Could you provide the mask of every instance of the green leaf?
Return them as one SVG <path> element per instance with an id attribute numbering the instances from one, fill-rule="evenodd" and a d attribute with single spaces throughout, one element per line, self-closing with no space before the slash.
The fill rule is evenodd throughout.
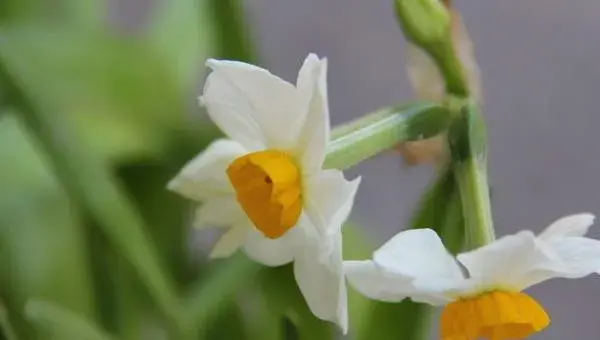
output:
<path id="1" fill-rule="evenodd" d="M 36 300 L 30 300 L 25 307 L 27 317 L 48 335 L 53 338 L 60 339 L 95 340 L 111 340 L 112 337 L 84 317 L 57 305 L 48 302 Z"/>
<path id="2" fill-rule="evenodd" d="M 209 16 L 213 18 L 214 22 L 214 28 L 215 42 L 217 49 L 216 57 L 253 63 L 257 63 L 258 59 L 256 52 L 252 43 L 252 31 L 250 26 L 246 23 L 243 8 L 242 1 L 238 0 L 206 0 L 209 11 Z"/>
<path id="3" fill-rule="evenodd" d="M 90 317 L 94 316 L 94 302 L 85 246 L 86 236 L 83 222 L 79 212 L 73 205 L 48 168 L 46 156 L 31 138 L 20 122 L 14 115 L 5 113 L 0 116 L 0 163 L 11 166 L 0 166 L 0 250 L 0 267 L 5 269 L 11 275 L 0 275 L 0 296 L 9 311 L 16 332 L 24 338 L 28 338 L 31 333 L 23 318 L 22 311 L 26 300 L 32 296 L 36 296 L 59 303 L 77 312 Z"/>
<path id="4" fill-rule="evenodd" d="M 4 336 L 7 340 L 18 340 L 18 338 L 16 332 L 11 324 L 8 314 L 7 310 L 6 309 L 0 301 L 0 334 Z"/>
<path id="5" fill-rule="evenodd" d="M 375 249 L 374 242 L 366 235 L 365 231 L 355 224 L 351 222 L 347 222 L 343 229 L 343 260 L 363 260 L 371 257 L 372 253 Z M 367 298 L 353 289 L 349 287 L 348 292 L 349 324 L 349 334 L 360 334 L 365 326 L 367 319 L 365 317 L 371 309 L 374 301 Z"/>
<path id="6" fill-rule="evenodd" d="M 82 138 L 105 157 L 118 160 L 139 157 L 157 156 L 164 152 L 171 133 L 179 129 L 184 119 L 184 110 L 181 93 L 175 84 L 173 76 L 153 51 L 138 41 L 126 37 L 114 36 L 84 29 L 77 30 L 56 26 L 4 26 L 0 31 L 0 54 L 5 63 L 10 66 L 11 73 L 23 83 L 32 95 L 50 105 L 56 110 L 54 114 L 63 116 L 79 129 L 84 131 Z"/>
<path id="7" fill-rule="evenodd" d="M 206 279 L 198 281 L 184 300 L 186 301 L 186 320 L 200 333 L 205 333 L 210 324 L 216 317 L 221 309 L 229 303 L 236 292 L 247 285 L 260 269 L 260 265 L 250 260 L 240 253 L 220 263 L 212 273 L 208 274 Z"/>
<path id="8" fill-rule="evenodd" d="M 34 22 L 42 22 L 46 24 L 54 22 L 59 22 L 62 24 L 71 25 L 75 28 L 80 27 L 100 27 L 106 19 L 106 15 L 108 11 L 108 5 L 106 0 L 56 0 L 51 3 L 37 0 L 3 0 L 0 4 L 0 22 L 6 23 L 25 22 L 29 23 Z"/>
<path id="9" fill-rule="evenodd" d="M 12 105 L 19 108 L 30 130 L 39 140 L 47 153 L 56 175 L 74 202 L 77 202 L 93 216 L 115 247 L 133 266 L 164 316 L 168 318 L 174 333 L 184 340 L 187 335 L 179 304 L 172 281 L 165 273 L 164 268 L 157 255 L 156 249 L 148 236 L 139 214 L 112 175 L 103 159 L 81 139 L 77 130 L 73 129 L 68 120 L 62 119 L 60 115 L 53 115 L 52 104 L 40 97 L 36 97 L 22 81 L 10 73 L 10 68 L 0 64 L 0 71 L 11 94 Z"/>
<path id="10" fill-rule="evenodd" d="M 160 4 L 154 13 L 151 27 L 147 35 L 148 43 L 154 47 L 164 62 L 175 76 L 181 89 L 187 92 L 194 88 L 198 80 L 201 71 L 203 71 L 205 59 L 216 52 L 215 41 L 214 19 L 208 9 L 208 0 L 181 0 L 177 1 L 167 1 Z"/>
<path id="11" fill-rule="evenodd" d="M 271 268 L 266 267 L 262 269 L 258 279 L 260 283 L 263 294 L 271 309 L 277 314 L 286 316 L 292 323 L 295 327 L 297 334 L 299 340 L 321 339 L 320 340 L 334 339 L 336 334 L 336 326 L 332 323 L 318 319 L 313 315 L 308 306 L 296 283 L 293 272 L 293 264 L 288 264 L 283 266 Z"/>

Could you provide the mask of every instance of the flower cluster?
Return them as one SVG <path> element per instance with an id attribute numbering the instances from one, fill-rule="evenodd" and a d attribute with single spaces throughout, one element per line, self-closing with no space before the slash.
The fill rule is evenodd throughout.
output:
<path id="1" fill-rule="evenodd" d="M 559 220 L 537 236 L 527 231 L 503 237 L 482 247 L 454 256 L 447 251 L 438 235 L 432 229 L 417 229 L 400 232 L 374 253 L 372 260 L 342 262 L 342 226 L 351 210 L 360 179 L 346 180 L 340 170 L 323 168 L 330 137 L 330 127 L 326 81 L 327 61 L 311 54 L 304 61 L 295 84 L 291 84 L 256 66 L 234 61 L 208 60 L 207 65 L 212 71 L 207 78 L 200 101 L 211 118 L 227 137 L 216 141 L 187 164 L 169 184 L 169 188 L 188 198 L 202 203 L 195 212 L 195 227 L 222 226 L 225 230 L 209 255 L 214 258 L 228 257 L 240 248 L 252 259 L 267 266 L 278 266 L 293 262 L 295 279 L 311 311 L 319 318 L 337 323 L 345 333 L 348 327 L 346 279 L 361 293 L 372 299 L 395 302 L 406 299 L 445 307 L 442 315 L 441 330 L 442 338 L 448 340 L 469 340 L 484 337 L 495 339 L 522 338 L 541 330 L 550 323 L 549 316 L 539 304 L 521 290 L 554 277 L 579 278 L 600 271 L 600 241 L 584 237 L 594 220 L 591 214 L 572 215 Z"/>

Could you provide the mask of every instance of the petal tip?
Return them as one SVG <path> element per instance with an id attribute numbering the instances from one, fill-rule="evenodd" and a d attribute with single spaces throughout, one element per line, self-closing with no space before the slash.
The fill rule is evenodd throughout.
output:
<path id="1" fill-rule="evenodd" d="M 210 58 L 205 61 L 205 66 L 209 68 L 214 70 L 214 68 L 218 66 L 219 62 L 219 60 L 211 58 Z"/>

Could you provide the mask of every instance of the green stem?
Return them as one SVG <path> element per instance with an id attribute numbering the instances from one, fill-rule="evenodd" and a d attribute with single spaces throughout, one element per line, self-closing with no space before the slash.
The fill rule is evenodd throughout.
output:
<path id="1" fill-rule="evenodd" d="M 110 340 L 113 338 L 90 321 L 68 310 L 50 303 L 41 301 L 29 301 L 25 307 L 25 311 L 28 318 L 40 328 L 57 338 L 69 339 L 102 340 Z"/>
<path id="2" fill-rule="evenodd" d="M 437 66 L 445 81 L 445 90 L 447 94 L 449 94 L 461 97 L 469 97 L 469 92 L 468 83 L 466 78 L 464 69 L 462 63 L 458 58 L 451 37 L 450 40 L 440 44 L 432 46 L 427 52 L 431 55 Z"/>
<path id="3" fill-rule="evenodd" d="M 83 140 L 63 117 L 47 103 L 33 100 L 31 94 L 24 90 L 32 87 L 19 83 L 19 79 L 10 75 L 9 68 L 0 61 L 0 77 L 4 78 L 4 83 L 10 93 L 11 104 L 19 110 L 32 133 L 39 139 L 41 146 L 46 153 L 58 179 L 66 189 L 73 202 L 82 202 L 83 208 L 88 210 L 121 253 L 133 266 L 169 322 L 178 338 L 183 339 L 187 337 L 185 327 L 181 319 L 179 302 L 175 294 L 174 285 L 161 265 L 153 243 L 146 233 L 140 216 L 129 199 L 110 172 L 104 161 L 81 140 Z"/>
<path id="4" fill-rule="evenodd" d="M 433 58 L 445 81 L 446 93 L 461 97 L 469 97 L 468 83 L 465 75 L 464 68 L 456 52 L 452 30 L 453 20 L 452 15 L 446 6 L 438 0 L 395 0 L 395 8 L 399 24 L 407 39 L 422 49 Z"/>
<path id="5" fill-rule="evenodd" d="M 332 134 L 333 138 L 328 147 L 325 167 L 343 170 L 349 168 L 402 142 L 431 138 L 446 129 L 450 120 L 450 116 L 446 108 L 438 104 L 430 103 L 417 103 L 403 108 L 386 108 L 335 129 Z"/>
<path id="6" fill-rule="evenodd" d="M 466 235 L 466 245 L 468 249 L 473 249 L 487 244 L 495 240 L 487 176 L 487 152 L 485 123 L 474 104 L 468 104 L 462 109 L 460 117 L 450 127 L 448 136 L 454 169 L 455 178 L 459 188 L 465 221 Z"/>

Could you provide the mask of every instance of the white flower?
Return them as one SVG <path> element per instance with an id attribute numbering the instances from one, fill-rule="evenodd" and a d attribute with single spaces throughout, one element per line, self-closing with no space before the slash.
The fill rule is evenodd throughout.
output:
<path id="1" fill-rule="evenodd" d="M 177 177 L 169 183 L 169 188 L 189 198 L 203 203 L 197 211 L 195 221 L 197 227 L 216 225 L 229 228 L 217 243 L 211 253 L 211 257 L 227 257 L 241 247 L 250 258 L 269 266 L 278 266 L 294 261 L 294 273 L 300 289 L 313 313 L 319 318 L 336 322 L 343 330 L 347 331 L 347 300 L 342 268 L 341 239 L 341 227 L 349 214 L 360 179 L 351 182 L 344 179 L 341 171 L 323 168 L 330 129 L 326 81 L 327 61 L 311 54 L 304 61 L 295 86 L 256 66 L 234 61 L 207 60 L 207 66 L 213 70 L 208 77 L 200 101 L 207 109 L 209 116 L 229 138 L 217 140 L 184 167 Z"/>
<path id="2" fill-rule="evenodd" d="M 434 305 L 445 305 L 441 322 L 442 340 L 473 340 L 481 337 L 495 340 L 523 338 L 541 330 L 549 324 L 550 320 L 543 308 L 531 297 L 521 291 L 553 277 L 580 278 L 600 270 L 600 241 L 583 237 L 595 217 L 589 214 L 567 216 L 555 222 L 537 237 L 530 231 L 524 231 L 501 238 L 492 243 L 472 251 L 454 257 L 448 253 L 437 234 L 432 229 L 417 229 L 400 232 L 374 253 L 372 261 L 347 261 L 344 265 L 347 277 L 352 285 L 363 294 L 374 299 L 392 302 L 397 302 L 406 298 Z"/>

